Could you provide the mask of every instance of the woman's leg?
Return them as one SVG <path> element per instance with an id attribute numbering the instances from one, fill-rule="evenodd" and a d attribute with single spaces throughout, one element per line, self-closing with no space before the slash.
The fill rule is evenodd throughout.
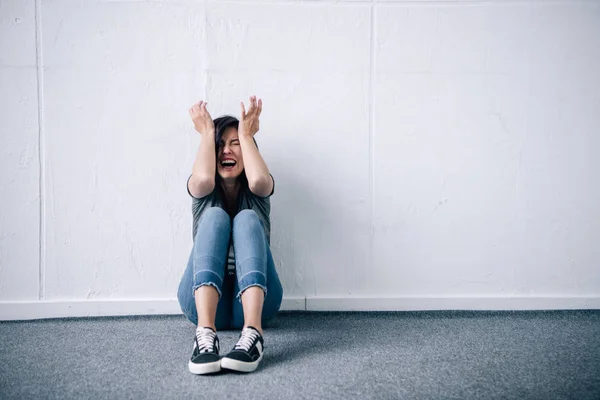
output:
<path id="1" fill-rule="evenodd" d="M 275 267 L 270 248 L 267 247 L 267 293 L 265 297 L 263 293 L 260 294 L 264 297 L 262 309 L 261 322 L 261 327 L 265 327 L 273 318 L 279 310 L 282 302 L 283 290 L 280 280 Z M 232 328 L 236 329 L 240 329 L 245 326 L 255 326 L 249 323 L 245 324 L 246 307 L 244 307 L 237 301 L 233 301 L 232 318 Z M 234 293 L 239 293 L 239 283 L 235 282 Z M 242 304 L 244 301 L 244 295 L 242 295 Z"/>
<path id="2" fill-rule="evenodd" d="M 255 212 L 250 210 L 244 210 L 235 217 L 233 225 L 233 236 L 236 261 L 236 268 L 237 280 L 234 291 L 242 302 L 233 301 L 233 328 L 239 329 L 243 327 L 254 326 L 262 335 L 262 325 L 274 316 L 280 307 L 283 293 L 282 286 L 277 273 L 270 249 L 266 241 L 262 225 Z"/>
<path id="3" fill-rule="evenodd" d="M 200 327 L 221 328 L 227 328 L 231 319 L 231 295 L 221 296 L 222 292 L 227 254 L 231 235 L 231 220 L 224 210 L 214 207 L 206 211 L 199 222 L 192 252 L 185 272 L 179 285 L 178 298 L 182 310 L 189 320 Z"/>
<path id="4" fill-rule="evenodd" d="M 282 297 L 281 285 L 278 279 L 262 225 L 256 213 L 250 210 L 244 210 L 234 218 L 233 229 L 233 236 L 236 264 L 236 279 L 235 289 L 241 302 L 233 300 L 233 327 L 243 327 L 240 337 L 232 350 L 221 359 L 221 367 L 240 372 L 252 372 L 257 368 L 263 357 L 264 343 L 262 328 L 262 322 L 265 317 L 272 317 L 279 308 Z"/>

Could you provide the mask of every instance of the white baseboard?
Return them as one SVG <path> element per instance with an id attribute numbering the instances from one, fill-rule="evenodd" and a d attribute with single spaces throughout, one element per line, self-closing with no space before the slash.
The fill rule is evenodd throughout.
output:
<path id="1" fill-rule="evenodd" d="M 49 318 L 118 316 L 145 315 L 177 315 L 182 314 L 177 299 L 171 298 L 163 299 L 112 299 L 90 300 L 60 300 L 38 301 L 0 301 L 0 321 L 15 320 L 27 320 Z M 305 310 L 305 297 L 300 297 L 283 298 L 281 310 Z"/>
<path id="2" fill-rule="evenodd" d="M 338 311 L 419 311 L 442 310 L 548 310 L 571 309 L 600 309 L 600 296 L 562 297 L 532 297 L 305 297 L 287 297 L 283 299 L 281 310 Z M 123 299 L 77 300 L 21 301 L 0 301 L 0 321 L 15 320 L 27 320 L 48 318 L 116 316 L 145 315 L 177 315 L 181 313 L 177 299 Z"/>
<path id="3" fill-rule="evenodd" d="M 306 309 L 310 311 L 421 311 L 444 310 L 547 310 L 570 309 L 600 309 L 600 296 L 583 296 L 579 297 L 567 296 L 540 297 L 536 296 L 510 297 L 421 297 L 356 297 L 306 297 Z"/>

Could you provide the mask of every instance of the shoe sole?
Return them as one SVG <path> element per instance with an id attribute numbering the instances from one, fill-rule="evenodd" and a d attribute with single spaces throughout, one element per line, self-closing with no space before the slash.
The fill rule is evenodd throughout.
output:
<path id="1" fill-rule="evenodd" d="M 217 361 L 209 363 L 195 364 L 190 360 L 188 363 L 188 367 L 190 372 L 197 375 L 201 375 L 219 372 L 221 369 L 221 362 Z"/>
<path id="2" fill-rule="evenodd" d="M 259 358 L 253 362 L 244 362 L 229 358 L 225 357 L 221 359 L 221 368 L 241 372 L 252 372 L 256 370 L 259 364 L 263 357 L 262 353 Z"/>

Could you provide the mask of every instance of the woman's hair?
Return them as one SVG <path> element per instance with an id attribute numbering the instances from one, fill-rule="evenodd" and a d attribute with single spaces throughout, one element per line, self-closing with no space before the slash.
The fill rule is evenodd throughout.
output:
<path id="1" fill-rule="evenodd" d="M 217 118 L 213 121 L 215 128 L 215 140 L 216 150 L 218 154 L 218 146 L 225 132 L 228 128 L 233 127 L 237 130 L 239 125 L 239 120 L 232 116 L 225 115 Z"/>
<path id="2" fill-rule="evenodd" d="M 215 148 L 217 160 L 218 163 L 219 145 L 225 132 L 228 128 L 233 127 L 237 130 L 239 126 L 239 120 L 232 116 L 225 115 L 214 119 L 215 133 Z M 245 171 L 243 171 L 239 177 L 240 183 L 246 188 L 248 187 L 248 183 Z M 221 179 L 217 171 L 215 179 L 215 183 L 219 183 Z M 257 141 L 253 138 L 254 142 L 258 149 Z"/>
<path id="3" fill-rule="evenodd" d="M 239 126 L 239 120 L 232 116 L 226 115 L 219 117 L 214 120 L 215 132 L 215 147 L 218 154 L 218 147 L 223 135 L 228 128 L 233 127 L 237 130 Z M 253 138 L 254 142 L 258 149 L 257 141 Z"/>

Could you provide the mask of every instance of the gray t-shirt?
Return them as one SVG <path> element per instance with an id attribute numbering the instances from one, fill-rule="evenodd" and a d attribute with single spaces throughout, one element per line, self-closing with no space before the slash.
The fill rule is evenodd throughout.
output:
<path id="1" fill-rule="evenodd" d="M 240 190 L 237 201 L 237 209 L 236 214 L 243 210 L 248 209 L 255 211 L 262 224 L 267 242 L 270 245 L 270 197 L 274 192 L 274 183 L 273 189 L 270 195 L 266 197 L 260 197 L 251 192 L 247 187 Z M 192 198 L 193 230 L 193 241 L 196 235 L 199 220 L 205 211 L 211 207 L 219 207 L 227 211 L 222 197 L 221 192 L 217 187 L 209 194 L 201 198 L 195 198 L 189 191 L 189 186 L 185 185 L 188 187 L 188 193 Z M 228 271 L 232 272 L 235 271 L 235 255 L 232 242 L 230 244 L 228 258 Z"/>

